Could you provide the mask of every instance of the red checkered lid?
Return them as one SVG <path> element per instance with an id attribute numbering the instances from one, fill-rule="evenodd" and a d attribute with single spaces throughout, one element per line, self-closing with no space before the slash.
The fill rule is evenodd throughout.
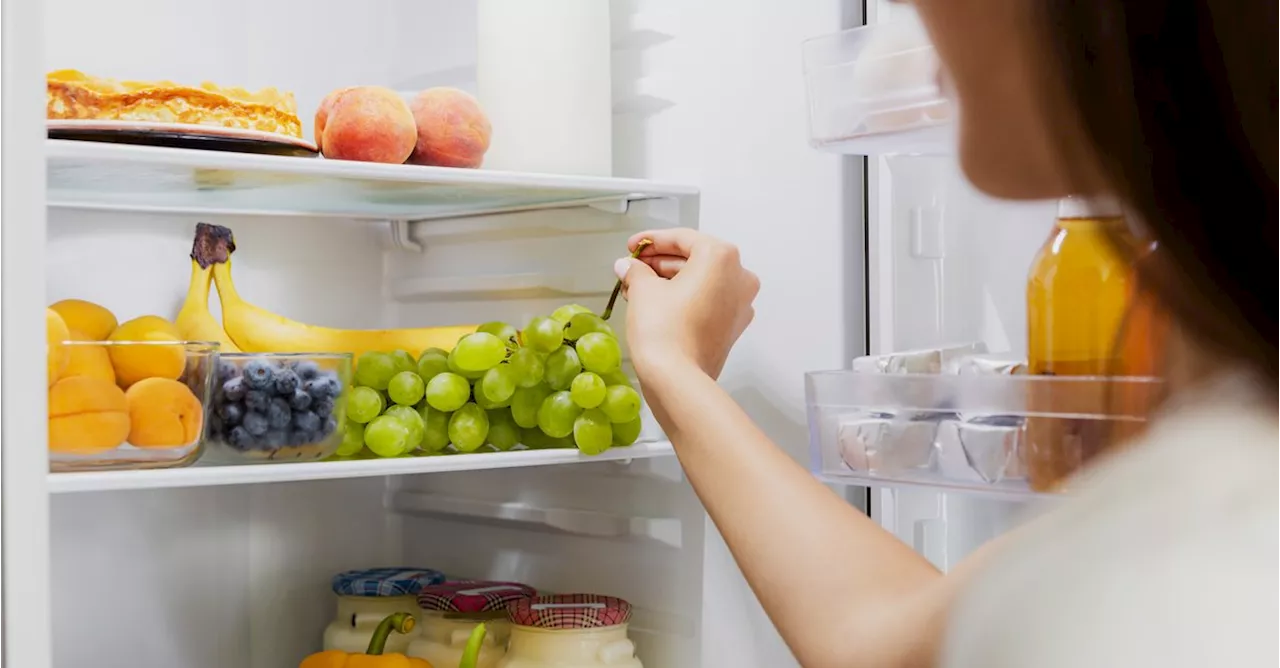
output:
<path id="1" fill-rule="evenodd" d="M 424 587 L 420 590 L 417 601 L 420 608 L 431 611 L 466 613 L 477 613 L 499 611 L 510 603 L 535 596 L 536 592 L 532 587 L 519 583 L 511 582 L 467 580 L 450 582 Z"/>
<path id="2" fill-rule="evenodd" d="M 591 594 L 564 594 L 541 596 L 520 600 L 507 606 L 508 617 L 512 623 L 521 626 L 561 630 L 599 628 L 625 624 L 631 617 L 631 606 L 627 601 L 614 597 Z"/>

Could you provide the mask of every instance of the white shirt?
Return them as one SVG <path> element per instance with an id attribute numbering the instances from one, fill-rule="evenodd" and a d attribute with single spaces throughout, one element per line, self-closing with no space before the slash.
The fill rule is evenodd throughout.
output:
<path id="1" fill-rule="evenodd" d="M 1235 378 L 1202 395 L 1197 403 L 1183 402 L 1166 409 L 1139 443 L 1082 475 L 1071 498 L 1025 527 L 979 574 L 951 612 L 942 658 L 943 666 L 973 668 L 1244 667 L 1280 665 L 1280 595 L 1277 413 L 1245 382 Z"/>

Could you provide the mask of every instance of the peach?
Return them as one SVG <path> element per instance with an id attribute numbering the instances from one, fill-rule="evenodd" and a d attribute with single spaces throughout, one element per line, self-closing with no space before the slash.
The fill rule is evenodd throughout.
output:
<path id="1" fill-rule="evenodd" d="M 75 299 L 68 299 L 52 304 L 49 308 L 58 313 L 64 320 L 69 328 L 81 332 L 84 336 L 84 340 L 105 340 L 118 325 L 115 315 L 109 310 L 97 304 L 88 301 Z"/>
<path id="2" fill-rule="evenodd" d="M 48 398 L 48 441 L 50 449 L 59 452 L 78 454 L 95 454 L 115 448 L 125 441 L 130 431 L 130 421 L 125 393 L 111 381 L 85 376 L 72 376 L 60 380 L 50 388 Z"/>
<path id="3" fill-rule="evenodd" d="M 118 345 L 107 347 L 119 385 L 126 388 L 145 378 L 157 377 L 169 379 L 178 379 L 186 368 L 186 352 L 181 345 L 159 345 L 163 342 L 176 342 L 181 340 L 175 325 L 158 316 L 143 316 L 123 323 L 112 332 L 108 340 L 119 342 L 141 342 L 141 345 Z"/>
<path id="4" fill-rule="evenodd" d="M 106 346 L 79 344 L 66 345 L 69 353 L 69 362 L 61 374 L 63 378 L 74 376 L 87 376 L 104 380 L 116 384 L 116 376 Z M 70 333 L 70 341 L 93 341 L 88 336 L 78 330 L 72 329 Z"/>
<path id="5" fill-rule="evenodd" d="M 417 136 L 413 115 L 408 105 L 394 90 L 376 86 L 360 86 L 333 92 L 317 113 L 316 124 L 318 131 L 317 142 L 326 158 L 400 164 L 404 163 L 414 149 Z"/>
<path id="6" fill-rule="evenodd" d="M 203 405 L 187 385 L 179 381 L 166 378 L 153 377 L 144 379 L 131 386 L 125 394 L 130 422 L 129 442 L 136 447 L 178 447 L 192 444 L 199 438 L 203 421 Z"/>
<path id="7" fill-rule="evenodd" d="M 47 387 L 51 387 L 60 378 L 69 362 L 69 352 L 64 342 L 70 338 L 70 331 L 62 317 L 52 309 L 46 309 Z"/>
<path id="8" fill-rule="evenodd" d="M 464 91 L 452 88 L 439 87 L 425 90 L 418 94 L 410 104 L 417 130 L 417 140 L 410 161 L 415 164 L 448 167 L 477 168 L 482 164 L 483 157 L 489 146 L 492 129 L 490 122 L 475 98 Z"/>

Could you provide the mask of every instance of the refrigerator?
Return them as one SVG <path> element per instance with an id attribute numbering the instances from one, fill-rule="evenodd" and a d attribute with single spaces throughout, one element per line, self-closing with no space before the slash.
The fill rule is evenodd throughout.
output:
<path id="1" fill-rule="evenodd" d="M 304 128 L 323 96 L 335 87 L 367 82 L 410 93 L 434 85 L 476 89 L 477 1 L 434 0 L 188 3 L 171 0 L 46 0 L 3 5 L 3 657 L 14 668 L 82 665 L 284 668 L 316 650 L 335 607 L 328 579 L 341 570 L 381 566 L 431 567 L 456 577 L 517 580 L 548 591 L 609 593 L 634 604 L 630 635 L 645 666 L 795 665 L 683 475 L 670 444 L 649 415 L 639 444 L 592 458 L 569 451 L 531 451 L 430 459 L 71 473 L 49 473 L 45 431 L 40 310 L 60 298 L 90 299 L 123 314 L 174 315 L 186 291 L 192 230 L 198 221 L 228 225 L 237 235 L 236 281 L 249 301 L 299 320 L 341 328 L 420 326 L 499 320 L 520 323 L 570 301 L 600 308 L 613 285 L 612 265 L 631 233 L 652 227 L 687 226 L 733 241 L 762 283 L 753 323 L 736 346 L 719 382 L 781 448 L 944 570 L 1013 523 L 1032 495 L 1016 488 L 879 482 L 825 471 L 805 373 L 848 368 L 861 355 L 981 340 L 991 350 L 1025 355 L 1025 270 L 1053 220 L 1052 203 L 1010 204 L 989 200 L 967 186 L 949 149 L 948 111 L 902 133 L 871 132 L 861 141 L 825 141 L 823 77 L 842 76 L 809 41 L 860 26 L 889 24 L 911 10 L 879 0 L 703 2 L 611 1 L 612 177 L 412 168 L 316 160 L 303 168 L 260 156 L 46 139 L 44 73 L 72 67 L 101 76 L 278 87 L 296 92 Z M 194 176 L 210 172 L 232 173 L 236 187 L 193 188 Z"/>

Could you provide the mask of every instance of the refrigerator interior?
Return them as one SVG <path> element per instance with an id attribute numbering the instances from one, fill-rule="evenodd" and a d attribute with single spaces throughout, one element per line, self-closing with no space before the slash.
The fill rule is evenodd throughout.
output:
<path id="1" fill-rule="evenodd" d="M 36 256 L 45 270 L 24 286 L 40 295 L 5 302 L 9 322 L 26 322 L 8 342 L 36 341 L 39 306 L 68 296 L 98 301 L 124 317 L 149 313 L 173 316 L 186 290 L 191 233 L 197 220 L 229 225 L 237 234 L 236 281 L 247 300 L 298 320 L 337 327 L 426 325 L 493 320 L 521 321 L 569 301 L 601 304 L 612 286 L 611 265 L 630 233 L 651 225 L 690 224 L 739 244 L 745 262 L 763 278 L 755 323 L 739 343 L 721 381 L 773 438 L 798 459 L 805 457 L 804 370 L 842 367 L 864 348 L 863 160 L 816 153 L 806 143 L 798 45 L 804 38 L 859 22 L 861 3 L 829 0 L 789 8 L 772 2 L 676 4 L 654 0 L 614 1 L 613 14 L 614 175 L 689 184 L 702 191 L 697 211 L 644 201 L 621 213 L 582 208 L 431 221 L 398 238 L 387 223 L 329 217 L 212 215 L 47 207 L 29 198 L 27 236 L 6 236 L 5 265 Z M 789 665 L 792 661 L 671 457 L 568 466 L 260 484 L 46 494 L 44 456 L 9 457 L 20 436 L 42 435 L 44 405 L 42 396 L 10 404 L 5 429 L 5 521 L 32 541 L 20 556 L 6 543 L 6 575 L 21 568 L 27 579 L 6 577 L 6 658 L 24 666 L 80 664 L 287 667 L 318 647 L 320 632 L 334 613 L 328 578 L 342 569 L 386 565 L 426 565 L 456 576 L 518 579 L 547 590 L 608 592 L 637 605 L 631 633 L 647 666 Z M 293 89 L 308 137 L 312 110 L 327 91 L 356 83 L 382 84 L 406 92 L 438 84 L 474 89 L 475 2 L 381 0 L 356 7 L 335 1 L 204 5 L 160 0 L 51 0 L 5 14 L 6 94 L 17 92 L 35 107 L 44 71 L 68 67 L 103 76 Z M 37 115 L 6 114 L 5 128 L 27 138 L 12 145 L 39 154 L 44 127 Z M 24 372 L 10 363 L 6 381 Z"/>

